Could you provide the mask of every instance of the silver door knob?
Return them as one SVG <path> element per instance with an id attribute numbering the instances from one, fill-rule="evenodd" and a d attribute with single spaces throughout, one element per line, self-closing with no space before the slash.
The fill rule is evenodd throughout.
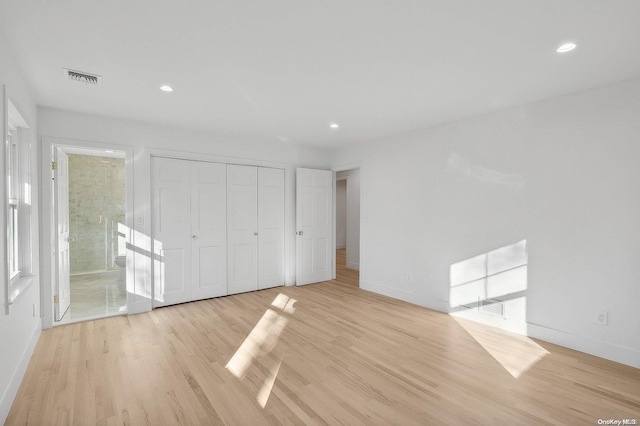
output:
<path id="1" fill-rule="evenodd" d="M 192 239 L 194 239 L 194 240 L 198 238 L 198 236 L 196 235 L 192 235 Z"/>
<path id="2" fill-rule="evenodd" d="M 258 232 L 254 232 L 254 236 L 258 236 Z"/>
<path id="3" fill-rule="evenodd" d="M 303 235 L 303 231 L 298 231 L 297 234 L 299 235 Z"/>

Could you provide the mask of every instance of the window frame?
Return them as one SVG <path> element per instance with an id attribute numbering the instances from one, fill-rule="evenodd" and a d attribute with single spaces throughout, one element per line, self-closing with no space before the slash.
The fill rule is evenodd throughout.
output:
<path id="1" fill-rule="evenodd" d="M 20 176 L 19 163 L 20 162 L 17 130 L 10 121 L 6 141 L 7 147 L 6 152 L 7 174 L 7 209 L 6 213 L 7 217 L 7 240 L 8 266 L 9 280 L 12 282 L 20 276 L 20 251 L 21 247 L 20 240 L 20 210 L 19 189 Z"/>
<path id="2" fill-rule="evenodd" d="M 5 278 L 4 295 L 5 315 L 10 314 L 10 307 L 19 295 L 23 293 L 33 281 L 32 268 L 32 254 L 33 246 L 31 230 L 32 226 L 31 173 L 32 147 L 30 130 L 28 125 L 19 111 L 6 95 L 6 88 L 3 88 L 4 109 L 5 155 L 4 167 L 5 175 L 4 197 L 6 205 L 4 220 L 5 229 L 4 238 L 4 245 L 6 252 L 4 262 L 6 274 Z"/>

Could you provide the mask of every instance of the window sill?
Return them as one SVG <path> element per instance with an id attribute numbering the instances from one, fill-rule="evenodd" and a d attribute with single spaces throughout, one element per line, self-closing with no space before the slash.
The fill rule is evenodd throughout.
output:
<path id="1" fill-rule="evenodd" d="M 26 276 L 21 276 L 17 277 L 11 281 L 8 291 L 8 300 L 6 304 L 6 312 L 8 315 L 11 306 L 20 295 L 24 293 L 33 282 L 33 275 Z"/>

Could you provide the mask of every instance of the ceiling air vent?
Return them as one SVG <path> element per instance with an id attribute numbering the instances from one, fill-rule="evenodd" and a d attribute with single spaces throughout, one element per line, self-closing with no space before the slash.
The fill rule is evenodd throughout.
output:
<path id="1" fill-rule="evenodd" d="M 69 69 L 63 68 L 65 75 L 69 80 L 76 81 L 81 83 L 88 84 L 99 85 L 101 81 L 101 76 L 87 73 L 73 70 Z"/>

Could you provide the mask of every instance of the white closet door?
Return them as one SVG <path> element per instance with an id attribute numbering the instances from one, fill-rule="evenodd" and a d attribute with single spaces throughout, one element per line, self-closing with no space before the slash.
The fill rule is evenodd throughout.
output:
<path id="1" fill-rule="evenodd" d="M 185 302 L 191 300 L 191 281 L 192 277 L 191 254 L 191 248 L 192 240 L 190 230 L 191 215 L 190 210 L 190 161 L 160 158 L 152 158 L 152 187 L 153 210 L 155 214 L 153 218 L 154 258 L 154 307 L 163 306 Z"/>
<path id="2" fill-rule="evenodd" d="M 296 179 L 296 219 L 297 233 L 296 256 L 296 284 L 301 285 L 330 280 L 332 276 L 333 226 L 333 173 L 330 171 L 298 168 Z"/>
<path id="3" fill-rule="evenodd" d="M 191 232 L 192 254 L 191 258 L 193 287 L 191 300 L 196 300 L 214 297 L 227 295 L 226 266 L 226 253 L 227 249 L 226 236 L 226 164 L 199 162 L 191 162 Z"/>
<path id="4" fill-rule="evenodd" d="M 257 225 L 257 168 L 248 166 L 227 165 L 227 232 L 228 250 L 227 254 L 228 260 L 228 294 L 234 294 L 258 289 L 257 273 L 258 268 L 257 253 L 258 230 Z"/>
<path id="5" fill-rule="evenodd" d="M 262 289 L 284 285 L 284 169 L 258 168 L 258 257 L 259 261 L 258 274 L 258 288 Z"/>

